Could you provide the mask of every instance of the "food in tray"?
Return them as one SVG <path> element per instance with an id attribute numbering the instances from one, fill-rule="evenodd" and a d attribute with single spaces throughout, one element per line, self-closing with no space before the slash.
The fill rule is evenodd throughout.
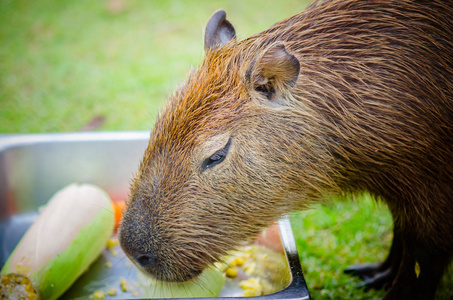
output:
<path id="1" fill-rule="evenodd" d="M 233 292 L 235 296 L 259 296 L 279 291 L 289 284 L 290 279 L 289 270 L 281 245 L 274 249 L 264 246 L 270 239 L 272 245 L 280 244 L 277 225 L 270 229 L 267 234 L 259 237 L 256 244 L 250 244 L 230 253 L 223 258 L 222 262 L 208 268 L 196 279 L 182 283 L 158 282 L 142 274 L 126 259 L 119 245 L 114 229 L 121 218 L 121 213 L 124 203 L 114 204 L 106 193 L 96 186 L 72 184 L 56 193 L 49 201 L 16 247 L 1 270 L 0 299 L 18 298 L 27 299 L 57 299 L 81 276 L 91 276 L 89 267 L 101 253 L 104 258 L 102 266 L 103 274 L 115 279 L 116 284 L 98 285 L 95 277 L 87 282 L 94 287 L 84 295 L 92 299 L 117 298 L 123 296 L 134 298 L 149 297 L 156 298 L 169 297 L 173 298 L 184 297 L 215 297 L 221 295 L 231 296 Z M 116 268 L 119 261 L 124 268 L 129 270 L 127 274 L 138 274 L 127 278 L 116 276 L 112 270 Z M 113 262 L 106 260 L 107 255 Z"/>

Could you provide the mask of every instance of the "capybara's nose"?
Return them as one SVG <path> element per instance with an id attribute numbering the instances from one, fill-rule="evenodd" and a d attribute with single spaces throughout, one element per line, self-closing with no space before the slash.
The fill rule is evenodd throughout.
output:
<path id="1" fill-rule="evenodd" d="M 145 253 L 143 254 L 139 254 L 134 257 L 135 261 L 142 267 L 146 269 L 148 269 L 153 268 L 156 264 L 156 255 L 153 253 Z"/>

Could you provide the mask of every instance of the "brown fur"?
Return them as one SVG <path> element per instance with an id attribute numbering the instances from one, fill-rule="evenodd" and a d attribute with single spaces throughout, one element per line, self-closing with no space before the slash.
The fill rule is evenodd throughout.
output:
<path id="1" fill-rule="evenodd" d="M 161 279 L 178 281 L 193 277 L 208 265 L 286 213 L 304 208 L 329 196 L 368 191 L 388 204 L 394 218 L 396 237 L 401 238 L 404 255 L 401 264 L 402 274 L 416 262 L 420 263 L 422 276 L 443 271 L 453 252 L 453 5 L 450 1 L 371 1 L 333 0 L 312 4 L 303 12 L 276 24 L 269 29 L 242 41 L 232 40 L 225 45 L 207 50 L 205 59 L 183 86 L 170 97 L 152 132 L 148 148 L 132 185 L 130 197 L 121 227 L 121 244 L 130 257 L 142 252 L 153 251 L 157 262 L 147 272 Z M 279 42 L 299 61 L 300 71 L 294 86 L 289 85 L 288 65 L 275 63 L 275 57 L 265 52 Z M 200 166 L 204 160 L 223 147 L 231 137 L 231 145 L 225 160 L 214 168 L 203 171 Z M 387 298 L 407 298 L 416 287 L 409 283 L 410 288 L 393 288 Z M 275 96 L 269 100 L 256 86 L 267 82 L 275 88 Z M 424 259 L 425 255 L 442 257 L 438 269 L 430 271 L 431 259 Z M 433 297 L 432 286 L 422 296 Z M 275 76 L 266 76 L 268 65 Z M 399 281 L 410 282 L 410 274 Z"/>

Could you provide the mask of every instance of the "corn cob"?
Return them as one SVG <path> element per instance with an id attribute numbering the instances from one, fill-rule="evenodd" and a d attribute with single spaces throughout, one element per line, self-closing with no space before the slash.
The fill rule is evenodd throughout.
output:
<path id="1" fill-rule="evenodd" d="M 0 299 L 55 299 L 62 295 L 81 274 L 86 271 L 90 264 L 98 257 L 112 233 L 114 226 L 114 216 L 111 200 L 105 192 L 95 186 L 86 184 L 82 185 L 73 184 L 56 193 L 44 208 L 39 216 L 26 233 L 14 250 L 1 270 L 0 291 Z"/>

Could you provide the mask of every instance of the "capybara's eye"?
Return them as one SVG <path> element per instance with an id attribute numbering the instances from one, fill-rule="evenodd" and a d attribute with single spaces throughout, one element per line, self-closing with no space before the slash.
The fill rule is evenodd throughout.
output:
<path id="1" fill-rule="evenodd" d="M 215 166 L 216 165 L 222 162 L 225 158 L 228 152 L 229 148 L 231 144 L 231 139 L 229 139 L 226 145 L 221 149 L 217 151 L 211 156 L 205 160 L 202 164 L 202 171 L 204 171 Z"/>
<path id="2" fill-rule="evenodd" d="M 267 98 L 267 99 L 271 100 L 273 95 L 275 94 L 275 90 L 273 86 L 269 84 L 264 84 L 266 85 L 261 85 L 255 88 L 256 90 L 257 91 L 264 94 Z"/>

